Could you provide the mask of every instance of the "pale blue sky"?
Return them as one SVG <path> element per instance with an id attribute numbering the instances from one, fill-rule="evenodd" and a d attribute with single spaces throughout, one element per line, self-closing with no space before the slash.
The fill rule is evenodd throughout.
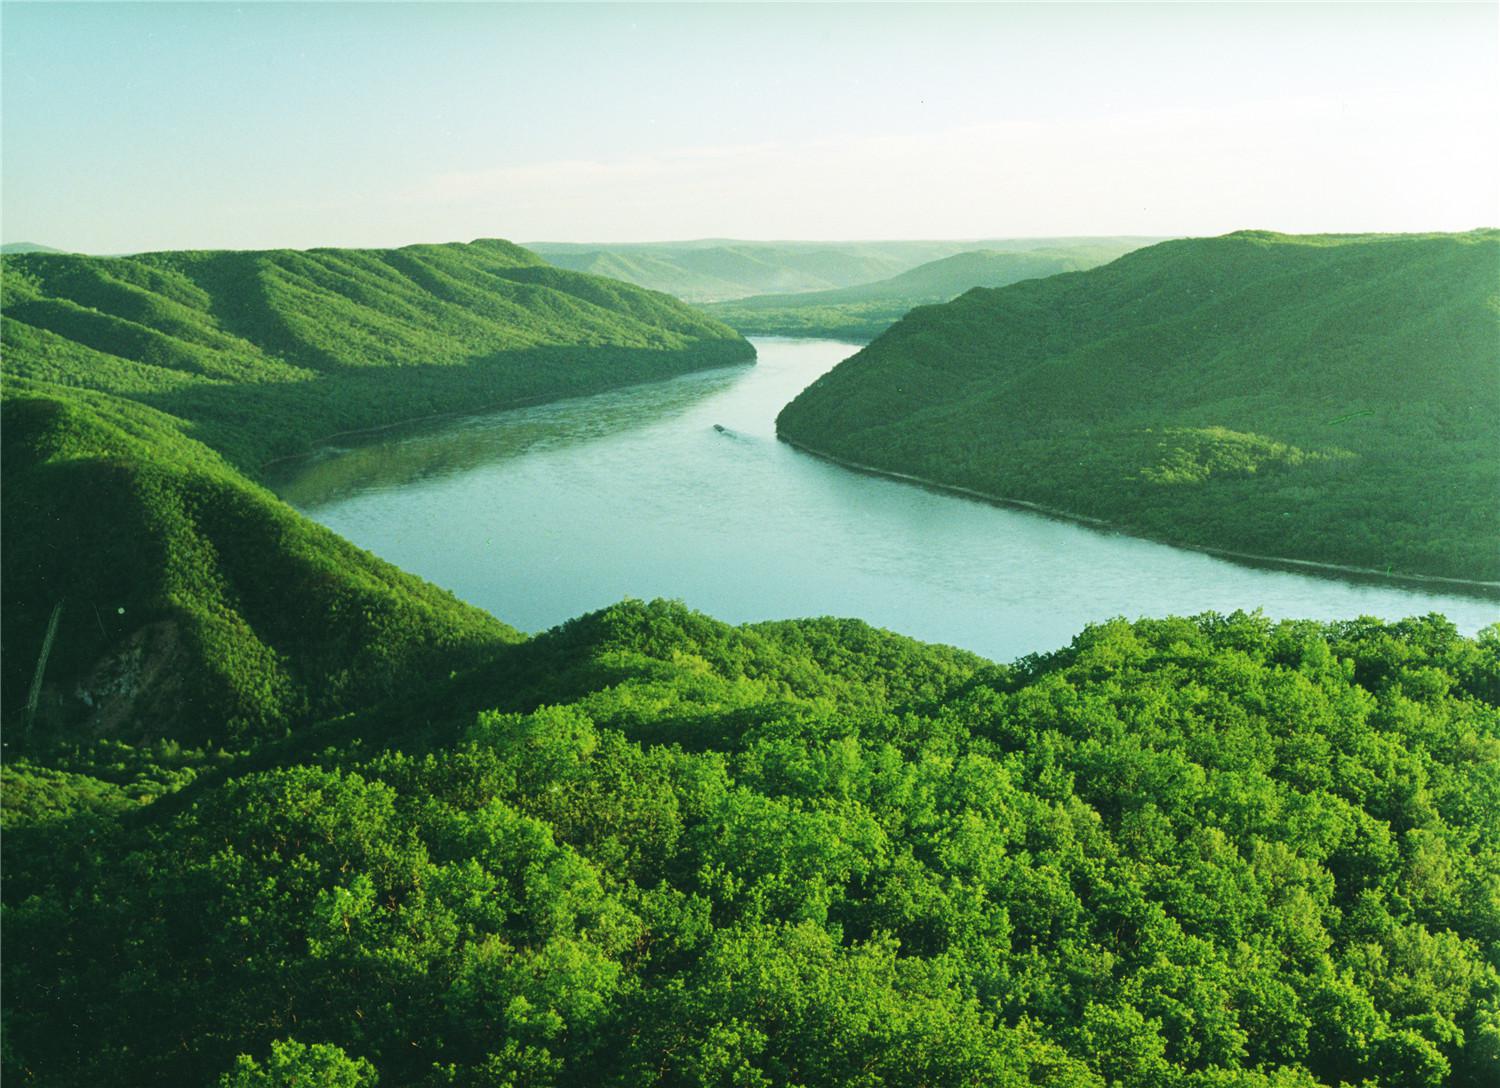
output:
<path id="1" fill-rule="evenodd" d="M 717 236 L 776 238 L 970 237 L 1059 234 L 1207 234 L 1248 227 L 1303 231 L 1466 229 L 1500 222 L 1500 72 L 1497 5 L 944 5 L 38 4 L 0 4 L 3 45 L 3 238 L 99 252 L 164 248 L 398 244 L 498 236 L 522 240 L 641 240 Z"/>

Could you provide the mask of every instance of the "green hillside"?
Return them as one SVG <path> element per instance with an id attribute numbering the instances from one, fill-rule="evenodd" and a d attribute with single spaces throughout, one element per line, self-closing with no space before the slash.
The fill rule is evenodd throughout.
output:
<path id="1" fill-rule="evenodd" d="M 923 264 L 887 279 L 851 287 L 786 295 L 764 295 L 707 305 L 704 310 L 747 335 L 811 336 L 871 341 L 914 306 L 948 301 L 972 288 L 1002 286 L 1023 280 L 1090 268 L 1115 258 L 1136 247 L 1134 242 L 1123 240 L 1113 243 L 1008 252 L 981 250 L 956 254 Z"/>
<path id="2" fill-rule="evenodd" d="M 197 744 L 239 745 L 279 734 L 298 723 L 387 699 L 397 692 L 482 660 L 520 636 L 506 625 L 353 546 L 293 511 L 196 441 L 185 438 L 170 417 L 108 394 L 56 389 L 7 396 L 3 406 L 4 565 L 0 570 L 0 657 L 8 736 L 13 746 L 79 735 L 135 740 L 168 737 Z M 54 608 L 59 613 L 34 722 L 28 729 L 24 708 Z"/>
<path id="3" fill-rule="evenodd" d="M 1295 237 L 1255 232 L 1163 243 L 1089 271 L 971 292 L 946 305 L 916 309 L 879 339 L 806 389 L 778 418 L 778 433 L 804 448 L 856 464 L 1052 508 L 1176 543 L 1409 574 L 1500 581 L 1500 231 L 1460 235 Z"/>
<path id="4" fill-rule="evenodd" d="M 1084 631 L 1068 650 L 1006 668 L 839 620 L 731 627 L 661 603 L 618 605 L 505 651 L 490 667 L 413 689 L 403 705 L 340 722 L 234 764 L 169 747 L 84 749 L 52 768 L 11 760 L 4 769 L 4 1077 L 13 1086 L 328 1084 L 553 1088 L 794 1084 L 817 1088 L 1337 1088 L 1477 1088 L 1494 1083 L 1500 1051 L 1500 795 L 1500 638 L 1460 639 L 1442 619 L 1321 625 L 1244 616 L 1110 623 Z"/>
<path id="5" fill-rule="evenodd" d="M 618 282 L 554 269 L 533 253 L 503 241 L 482 241 L 464 245 L 410 246 L 402 249 L 160 253 L 121 258 L 23 254 L 3 258 L 5 368 L 8 381 L 38 380 L 101 390 L 134 399 L 188 421 L 193 434 L 251 470 L 269 458 L 301 451 L 330 434 L 427 415 L 551 399 L 753 358 L 753 350 L 737 334 L 675 300 Z"/>
<path id="6" fill-rule="evenodd" d="M 753 358 L 743 338 L 672 299 L 619 283 L 558 270 L 507 242 L 380 251 L 177 252 L 111 259 L 37 254 L 3 258 L 4 426 L 4 569 L 0 577 L 3 713 L 14 746 L 38 747 L 77 735 L 241 745 L 388 698 L 408 687 L 472 665 L 519 636 L 504 624 L 383 563 L 301 517 L 251 480 L 268 459 L 307 449 L 328 435 L 437 413 L 544 400 Z"/>
<path id="7" fill-rule="evenodd" d="M 736 299 L 771 293 L 799 293 L 843 288 L 880 281 L 929 262 L 979 249 L 1006 252 L 1057 248 L 1104 247 L 1115 255 L 1151 240 L 1114 238 L 956 240 L 952 241 L 760 242 L 725 240 L 665 243 L 589 244 L 536 242 L 529 247 L 558 267 L 610 276 L 699 303 Z"/>

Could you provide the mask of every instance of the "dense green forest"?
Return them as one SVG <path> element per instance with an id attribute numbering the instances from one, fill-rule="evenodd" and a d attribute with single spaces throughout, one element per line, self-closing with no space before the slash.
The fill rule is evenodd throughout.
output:
<path id="1" fill-rule="evenodd" d="M 1464 640 L 1443 620 L 1272 623 L 1256 615 L 1109 623 L 1086 630 L 1065 650 L 1002 667 L 843 620 L 728 627 L 672 604 L 625 604 L 580 619 L 371 709 L 236 759 L 162 743 L 80 745 L 5 764 L 5 1079 L 16 1085 L 703 1085 L 1381 1088 L 1493 1085 L 1500 1066 L 1500 630 Z"/>
<path id="2" fill-rule="evenodd" d="M 249 471 L 275 456 L 299 452 L 331 434 L 427 415 L 551 399 L 753 359 L 753 349 L 733 331 L 672 298 L 598 277 L 556 269 L 531 252 L 501 240 L 410 247 L 392 250 L 176 251 L 115 259 L 32 253 L 3 257 L 3 339 L 7 389 L 27 389 L 40 382 L 97 389 L 139 401 L 187 421 L 188 430 Z"/>
<path id="3" fill-rule="evenodd" d="M 1115 255 L 1157 239 L 1083 237 L 954 241 L 759 242 L 728 240 L 703 240 L 694 242 L 601 244 L 535 242 L 528 246 L 558 267 L 616 278 L 698 303 L 743 298 L 771 293 L 814 292 L 874 283 L 940 259 L 975 250 L 1010 252 L 1044 249 L 1106 248 Z"/>
<path id="4" fill-rule="evenodd" d="M 704 306 L 704 310 L 746 335 L 812 336 L 859 341 L 872 340 L 915 306 L 948 301 L 974 287 L 999 287 L 1023 280 L 1095 267 L 1138 247 L 1130 239 L 1108 242 L 1012 251 L 979 250 L 956 254 L 917 266 L 887 279 L 851 287 L 794 294 L 763 295 Z"/>
<path id="5" fill-rule="evenodd" d="M 1457 236 L 1286 236 L 1257 232 L 1161 243 L 1092 270 L 971 292 L 946 305 L 918 308 L 869 346 L 811 385 L 778 417 L 779 434 L 807 449 L 857 464 L 1034 503 L 1175 543 L 1411 574 L 1500 582 L 1500 232 L 1485 230 Z"/>

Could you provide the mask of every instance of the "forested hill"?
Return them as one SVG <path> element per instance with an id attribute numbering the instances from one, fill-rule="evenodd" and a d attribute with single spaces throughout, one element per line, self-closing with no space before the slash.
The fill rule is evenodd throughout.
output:
<path id="1" fill-rule="evenodd" d="M 747 335 L 813 336 L 871 341 L 915 305 L 947 301 L 974 287 L 991 287 L 1098 266 L 1138 246 L 1137 242 L 1123 239 L 1085 244 L 1010 251 L 982 250 L 959 253 L 917 266 L 887 279 L 850 287 L 794 294 L 762 295 L 704 306 L 704 310 Z"/>
<path id="2" fill-rule="evenodd" d="M 85 749 L 49 769 L 10 759 L 4 769 L 6 1085 L 447 1086 L 554 1088 L 731 1085 L 890 1088 L 1488 1088 L 1500 1067 L 1500 638 L 1462 639 L 1441 619 L 1323 625 L 1240 616 L 1110 623 L 1083 631 L 1068 650 L 1005 668 L 837 620 L 727 627 L 673 605 L 623 604 L 517 646 L 483 669 L 425 683 L 395 708 L 334 723 L 299 743 L 229 766 L 174 747 Z"/>
<path id="3" fill-rule="evenodd" d="M 248 469 L 275 455 L 297 452 L 326 435 L 431 414 L 554 398 L 754 358 L 741 336 L 674 299 L 615 281 L 553 268 L 535 254 L 507 242 L 488 240 L 465 244 L 409 246 L 402 249 L 155 253 L 117 259 L 48 254 L 7 255 L 3 259 L 3 342 L 7 385 L 36 381 L 92 388 L 135 399 L 188 421 L 197 435 Z"/>
<path id="4" fill-rule="evenodd" d="M 0 678 L 9 751 L 45 750 L 60 741 L 103 736 L 137 743 L 168 738 L 196 745 L 247 747 L 312 721 L 388 699 L 407 688 L 479 663 L 521 636 L 505 624 L 348 543 L 277 500 L 200 443 L 185 437 L 177 420 L 127 400 L 88 390 L 7 394 L 0 417 L 4 502 L 4 562 L 0 569 Z M 27 711 L 40 658 L 44 661 L 34 707 Z"/>
<path id="5" fill-rule="evenodd" d="M 370 556 L 300 516 L 250 479 L 268 458 L 304 450 L 328 435 L 432 414 L 550 399 L 754 358 L 748 342 L 666 295 L 550 267 L 535 255 L 503 241 L 379 251 L 175 252 L 116 259 L 37 254 L 3 257 L 4 563 L 0 584 L 3 712 L 12 751 L 80 735 L 245 746 L 375 702 L 483 659 L 520 636 L 503 623 Z"/>
<path id="6" fill-rule="evenodd" d="M 1239 552 L 1467 580 L 1500 579 L 1500 234 L 1489 229 L 1461 235 L 1297 237 L 1257 232 L 1161 243 L 1092 270 L 968 293 L 947 305 L 918 308 L 872 344 L 809 387 L 779 415 L 778 433 L 807 449 L 844 460 L 1096 519 L 1162 540 Z"/>

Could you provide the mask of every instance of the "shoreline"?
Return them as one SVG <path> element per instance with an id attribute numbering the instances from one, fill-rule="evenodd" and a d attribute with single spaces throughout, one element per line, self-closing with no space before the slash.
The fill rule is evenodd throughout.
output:
<path id="1" fill-rule="evenodd" d="M 1373 582 L 1433 584 L 1469 590 L 1470 595 L 1484 599 L 1500 599 L 1500 582 L 1463 579 L 1441 576 L 1390 572 L 1377 569 L 1286 557 L 1262 555 L 1169 540 L 1139 532 L 1109 521 L 1056 508 L 1027 500 L 1010 498 L 845 459 L 803 444 L 778 432 L 777 439 L 800 452 L 832 464 L 868 475 L 904 482 L 1009 508 L 1017 508 L 1092 528 L 1116 532 L 1150 542 L 1221 558 L 1280 568 L 1290 568 L 1293 572 L 1355 575 Z"/>

